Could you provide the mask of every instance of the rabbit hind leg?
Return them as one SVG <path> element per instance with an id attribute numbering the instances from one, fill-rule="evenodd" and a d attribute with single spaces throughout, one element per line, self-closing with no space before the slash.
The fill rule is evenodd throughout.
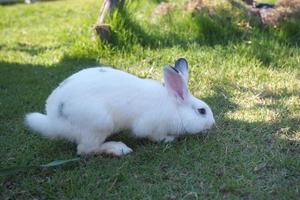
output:
<path id="1" fill-rule="evenodd" d="M 115 156 L 122 156 L 132 152 L 133 150 L 121 142 L 117 142 L 113 141 L 104 142 L 105 138 L 106 137 L 96 137 L 98 138 L 93 137 L 89 137 L 89 140 L 82 141 L 77 147 L 77 154 L 81 155 L 100 154 L 107 154 Z"/>

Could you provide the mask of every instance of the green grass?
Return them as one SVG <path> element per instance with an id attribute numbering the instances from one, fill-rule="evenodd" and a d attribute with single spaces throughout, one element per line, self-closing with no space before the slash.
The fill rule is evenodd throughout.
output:
<path id="1" fill-rule="evenodd" d="M 258 0 L 255 2 L 264 3 L 270 3 L 274 4 L 278 1 L 276 0 Z"/>
<path id="2" fill-rule="evenodd" d="M 214 110 L 217 126 L 205 136 L 185 137 L 169 144 L 155 143 L 145 140 L 137 140 L 125 134 L 116 136 L 112 139 L 123 141 L 134 150 L 133 154 L 120 158 L 101 156 L 95 156 L 84 158 L 79 162 L 47 170 L 30 170 L 26 172 L 0 178 L 0 199 L 168 199 L 172 198 L 181 199 L 297 199 L 300 194 L 300 75 L 299 22 L 289 22 L 275 29 L 263 27 L 254 19 L 248 19 L 244 13 L 228 4 L 217 10 L 217 17 L 206 14 L 191 14 L 182 11 L 183 1 L 176 1 L 178 8 L 166 16 L 155 18 L 150 16 L 158 1 L 133 1 L 126 8 L 126 12 L 115 13 L 110 22 L 114 31 L 114 42 L 110 44 L 91 41 L 91 28 L 96 20 L 98 11 L 101 5 L 95 0 L 70 0 L 68 1 L 52 1 L 30 5 L 19 4 L 0 6 L 0 154 L 0 168 L 43 164 L 58 159 L 69 159 L 76 156 L 76 145 L 63 140 L 49 140 L 31 132 L 23 126 L 24 113 L 35 111 L 43 111 L 45 101 L 50 92 L 65 78 L 80 69 L 101 64 L 111 65 L 142 77 L 161 79 L 161 72 L 163 64 L 172 63 L 179 57 L 184 57 L 190 62 L 190 89 L 193 94 L 207 102 Z M 252 28 L 248 29 L 238 25 L 243 21 L 251 21 Z"/>

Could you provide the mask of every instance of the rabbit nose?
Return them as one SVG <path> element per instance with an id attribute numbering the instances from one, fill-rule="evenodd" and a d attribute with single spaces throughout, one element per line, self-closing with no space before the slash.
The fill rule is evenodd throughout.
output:
<path id="1" fill-rule="evenodd" d="M 211 126 L 215 125 L 216 123 L 215 119 L 213 117 L 212 121 L 212 125 Z"/>
<path id="2" fill-rule="evenodd" d="M 214 118 L 213 121 L 212 120 L 211 125 L 210 123 L 208 127 L 210 127 L 207 129 L 210 129 L 214 127 L 215 125 L 216 124 Z"/>

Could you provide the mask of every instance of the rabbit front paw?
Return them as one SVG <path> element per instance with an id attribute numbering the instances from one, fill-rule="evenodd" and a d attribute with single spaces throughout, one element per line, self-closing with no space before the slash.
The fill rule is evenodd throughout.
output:
<path id="1" fill-rule="evenodd" d="M 118 142 L 110 141 L 111 142 L 106 142 L 101 145 L 100 148 L 100 152 L 102 153 L 109 154 L 115 156 L 122 156 L 130 153 L 134 151 L 123 143 L 122 142 Z"/>
<path id="2" fill-rule="evenodd" d="M 166 143 L 174 141 L 176 137 L 172 136 L 165 136 L 162 141 Z"/>

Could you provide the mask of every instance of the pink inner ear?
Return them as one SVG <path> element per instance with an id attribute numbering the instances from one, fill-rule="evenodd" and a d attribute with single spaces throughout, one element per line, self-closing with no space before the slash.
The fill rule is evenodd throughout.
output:
<path id="1" fill-rule="evenodd" d="M 183 101 L 184 101 L 186 97 L 188 92 L 187 87 L 183 79 L 177 72 L 173 71 L 173 69 L 169 69 L 165 71 L 165 83 L 167 87 L 169 90 L 170 91 L 177 96 Z"/>
<path id="2" fill-rule="evenodd" d="M 177 95 L 183 100 L 184 100 L 184 93 L 182 85 L 182 81 L 181 79 L 180 81 L 181 77 L 175 76 L 170 76 L 169 79 L 170 77 L 169 81 L 170 81 L 169 83 L 170 87 L 173 91 Z"/>

